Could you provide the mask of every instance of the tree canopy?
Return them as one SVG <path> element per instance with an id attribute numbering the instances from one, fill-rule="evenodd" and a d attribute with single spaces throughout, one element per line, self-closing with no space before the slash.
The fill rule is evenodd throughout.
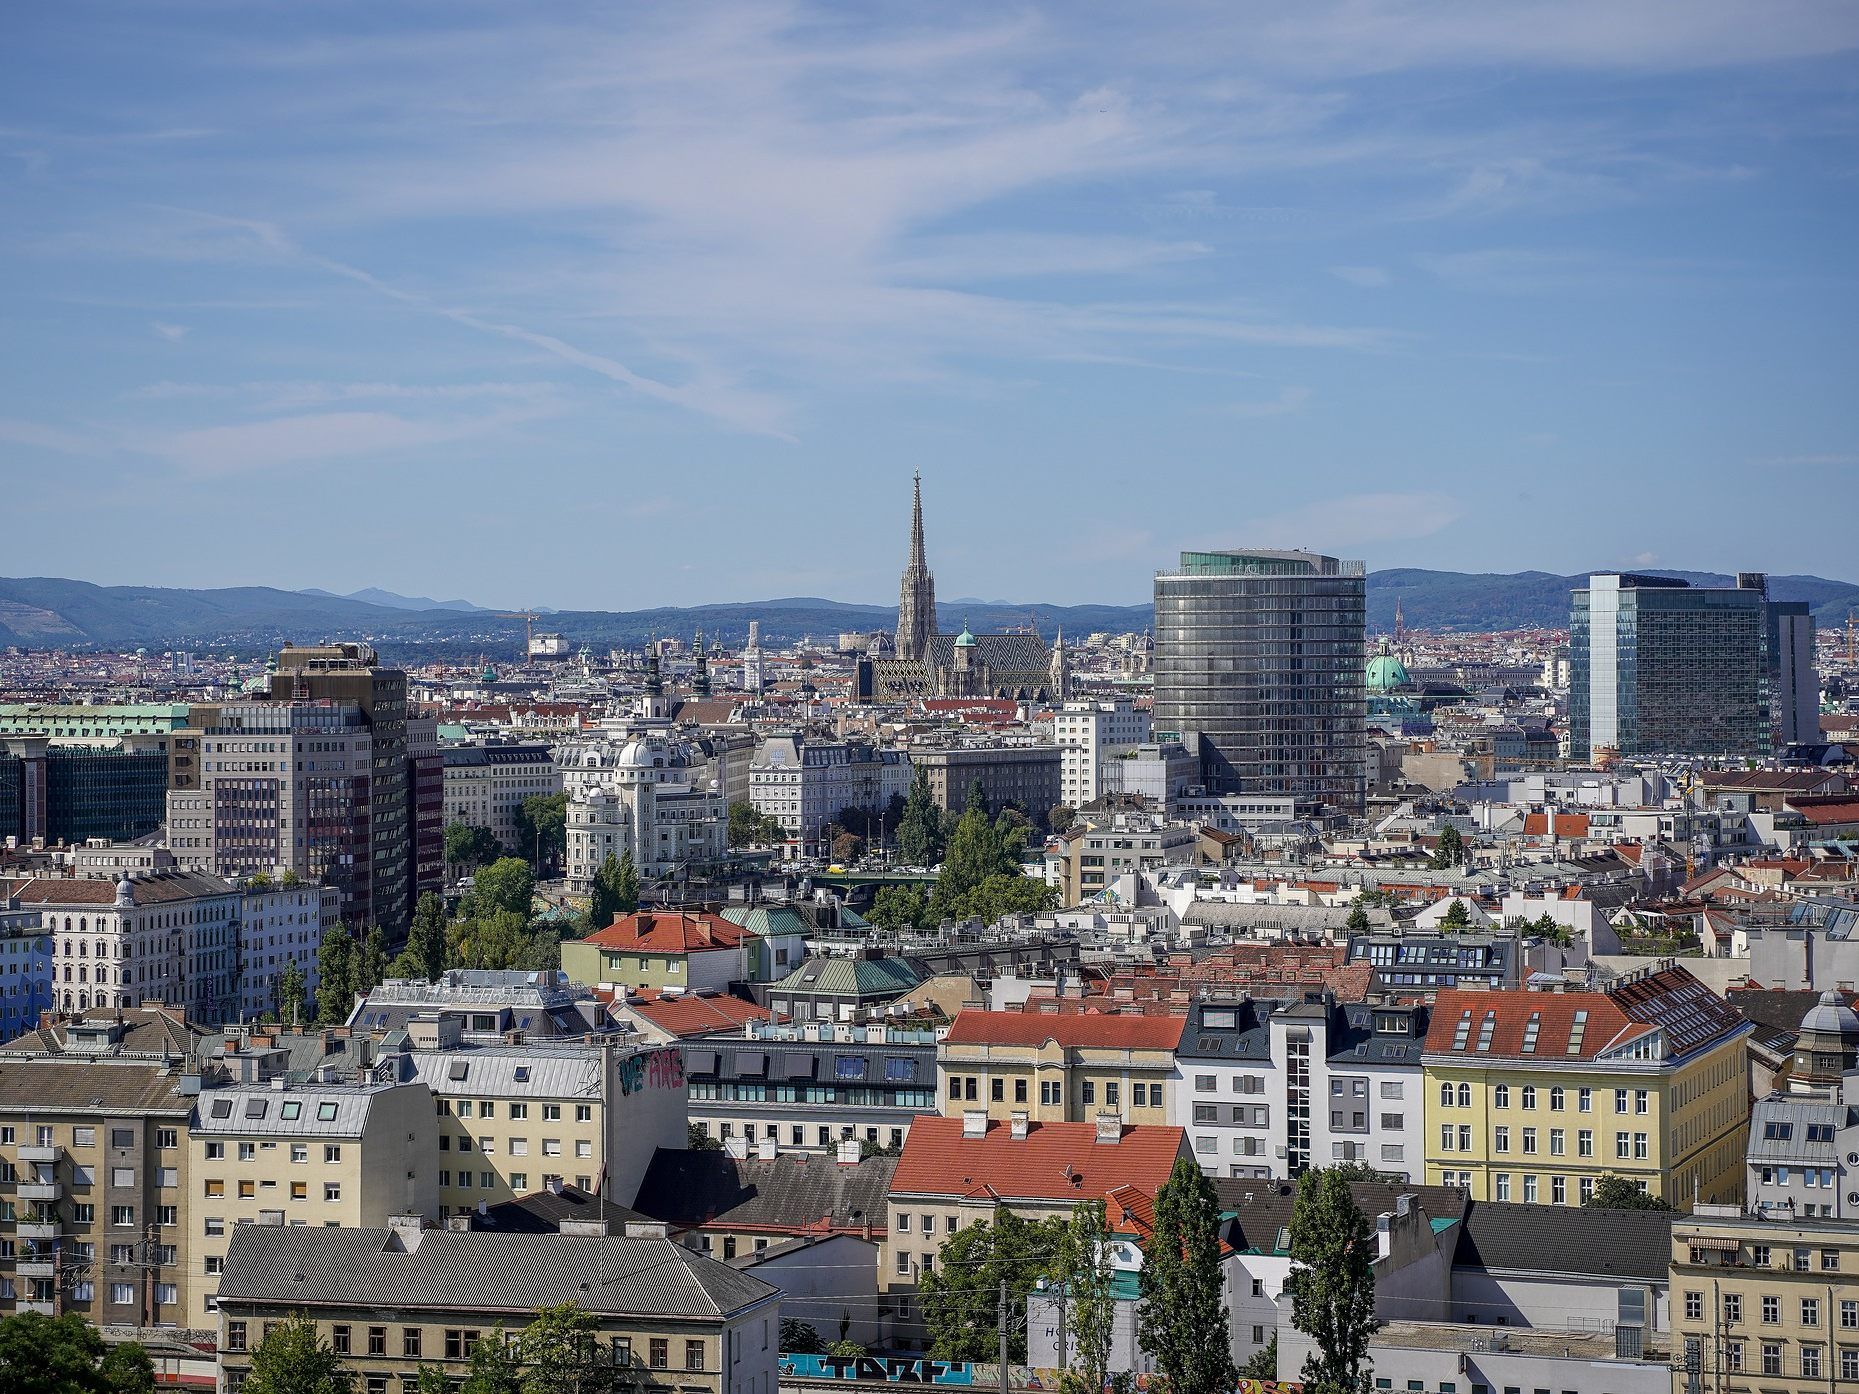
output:
<path id="1" fill-rule="evenodd" d="M 1300 1178 L 1290 1230 L 1292 1318 L 1295 1327 L 1310 1337 L 1314 1346 L 1301 1371 L 1307 1394 L 1365 1394 L 1367 1387 L 1367 1346 L 1376 1329 L 1373 1264 L 1377 1249 L 1372 1227 L 1355 1202 L 1348 1179 L 1334 1168 L 1307 1172 Z"/>
<path id="2" fill-rule="evenodd" d="M 301 1314 L 283 1320 L 268 1330 L 252 1353 L 250 1371 L 242 1389 L 249 1394 L 350 1394 L 354 1381 L 330 1346 L 319 1337 L 315 1324 Z"/>
<path id="3" fill-rule="evenodd" d="M 317 1024 L 325 1027 L 341 1025 L 346 1021 L 354 1005 L 354 959 L 356 948 L 352 934 L 343 923 L 339 922 L 324 930 L 318 952 L 318 983 L 316 991 Z"/>
<path id="4" fill-rule="evenodd" d="M 565 862 L 567 793 L 530 795 L 523 800 L 515 813 L 520 855 L 529 859 L 537 876 L 543 876 L 548 869 L 557 869 Z"/>
<path id="5" fill-rule="evenodd" d="M 134 1343 L 106 1344 L 97 1328 L 74 1312 L 55 1318 L 29 1310 L 0 1319 L 0 1388 L 11 1394 L 151 1394 L 154 1384 L 152 1365 L 144 1348 Z"/>
<path id="6" fill-rule="evenodd" d="M 469 901 L 469 914 L 485 914 L 497 911 L 506 911 L 527 920 L 532 910 L 535 888 L 535 873 L 526 861 L 515 857 L 502 857 L 476 873 Z"/>
<path id="7" fill-rule="evenodd" d="M 1139 1274 L 1140 1302 L 1137 1315 L 1140 1338 L 1168 1382 L 1169 1394 L 1228 1394 L 1237 1378 L 1227 1337 L 1229 1321 L 1220 1262 L 1219 1206 L 1211 1183 L 1193 1160 L 1180 1158 L 1154 1200 L 1155 1225 L 1144 1248 L 1144 1262 Z"/>
<path id="8" fill-rule="evenodd" d="M 1454 825 L 1448 824 L 1442 830 L 1437 840 L 1431 863 L 1434 869 L 1448 869 L 1461 865 L 1466 860 L 1466 850 L 1463 836 Z"/>
<path id="9" fill-rule="evenodd" d="M 1605 1209 L 1620 1209 L 1658 1211 L 1669 1211 L 1674 1208 L 1665 1200 L 1640 1189 L 1635 1183 L 1619 1175 L 1608 1173 L 1598 1178 L 1591 1196 L 1583 1202 L 1584 1206 Z"/>
<path id="10" fill-rule="evenodd" d="M 501 848 L 495 836 L 486 828 L 455 822 L 445 826 L 443 837 L 443 854 L 445 863 L 459 874 L 464 874 L 490 862 L 500 854 Z"/>
<path id="11" fill-rule="evenodd" d="M 1058 1218 L 1032 1223 L 1003 1208 L 989 1221 L 981 1221 L 962 1229 L 944 1243 L 933 1266 L 919 1275 L 917 1294 L 932 1341 L 931 1356 L 952 1360 L 996 1360 L 999 1351 L 998 1294 L 1000 1282 L 1007 1282 L 1009 1313 L 1021 1313 L 1034 1286 L 1055 1267 L 1066 1222 Z M 1026 1360 L 1025 1327 L 1010 1322 L 1008 1345 L 1011 1361 Z"/>
<path id="12" fill-rule="evenodd" d="M 944 839 L 941 813 L 933 801 L 926 771 L 918 767 L 913 777 L 897 828 L 896 841 L 899 855 L 906 864 L 925 867 L 934 867 L 942 860 Z"/>
<path id="13" fill-rule="evenodd" d="M 593 879 L 591 890 L 588 926 L 590 932 L 596 932 L 609 926 L 619 917 L 633 913 L 638 909 L 640 897 L 640 882 L 631 847 L 626 847 L 617 859 L 611 852 L 604 858 Z"/>
<path id="14" fill-rule="evenodd" d="M 728 842 L 731 847 L 774 844 L 785 840 L 787 832 L 779 820 L 756 809 L 752 803 L 741 801 L 730 804 L 728 811 Z"/>

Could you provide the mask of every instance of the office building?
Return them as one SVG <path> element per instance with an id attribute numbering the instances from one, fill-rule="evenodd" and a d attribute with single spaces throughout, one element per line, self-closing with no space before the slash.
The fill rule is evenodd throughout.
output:
<path id="1" fill-rule="evenodd" d="M 93 838 L 121 841 L 143 837 L 161 827 L 169 763 L 168 736 L 132 733 L 80 741 L 39 735 L 0 735 L 0 841 L 10 837 L 25 843 L 40 839 L 49 844 L 76 845 Z"/>
<path id="2" fill-rule="evenodd" d="M 290 882 L 255 881 L 242 884 L 237 933 L 239 947 L 238 1018 L 250 1021 L 288 1009 L 279 999 L 282 978 L 293 966 L 304 976 L 306 1004 L 314 1001 L 318 978 L 318 953 L 324 928 L 340 921 L 340 894 L 334 887 L 315 885 L 298 879 Z"/>
<path id="3" fill-rule="evenodd" d="M 577 1232 L 517 1234 L 426 1228 L 414 1217 L 397 1217 L 367 1229 L 241 1225 L 227 1256 L 218 1329 L 223 1390 L 236 1394 L 251 1371 L 251 1354 L 269 1325 L 301 1314 L 314 1322 L 320 1342 L 337 1352 L 365 1394 L 406 1394 L 430 1368 L 457 1385 L 467 1377 L 476 1344 L 503 1332 L 516 1337 L 538 1309 L 570 1304 L 593 1317 L 593 1349 L 621 1387 L 706 1394 L 777 1394 L 781 1302 L 778 1288 L 665 1237 L 664 1225 L 628 1226 L 627 1238 L 607 1233 L 604 1220 L 576 1226 Z"/>
<path id="4" fill-rule="evenodd" d="M 1694 586 L 1682 580 L 1622 573 L 1598 573 L 1572 594 L 1569 759 L 1581 762 L 1686 755 L 1766 760 L 1773 748 L 1766 582 L 1760 574 L 1742 574 L 1734 587 Z"/>
<path id="5" fill-rule="evenodd" d="M 1363 564 L 1300 551 L 1243 551 L 1182 552 L 1179 568 L 1155 577 L 1154 725 L 1157 740 L 1179 740 L 1200 759 L 1203 784 L 1214 794 L 1289 794 L 1313 797 L 1340 811 L 1360 812 L 1366 796 L 1365 585 Z"/>
<path id="6" fill-rule="evenodd" d="M 1056 746 L 976 746 L 940 749 L 914 748 L 910 755 L 911 764 L 925 773 L 932 802 L 939 808 L 958 815 L 965 811 L 970 789 L 978 779 L 990 813 L 1009 805 L 1021 809 L 1035 824 L 1043 827 L 1052 808 L 1060 803 L 1062 751 Z"/>
<path id="7" fill-rule="evenodd" d="M 1767 606 L 1770 705 L 1774 723 L 1774 743 L 1778 751 L 1796 743 L 1819 743 L 1822 739 L 1819 726 L 1819 678 L 1815 665 L 1816 628 L 1808 601 L 1770 601 Z"/>
<path id="8" fill-rule="evenodd" d="M 392 940 L 403 932 L 410 919 L 413 902 L 412 870 L 418 860 L 411 803 L 406 675 L 401 671 L 380 666 L 374 649 L 364 644 L 341 643 L 306 647 L 284 646 L 269 681 L 273 701 L 325 701 L 356 705 L 370 734 L 370 775 L 367 855 L 371 896 L 367 922 L 381 924 Z"/>
<path id="9" fill-rule="evenodd" d="M 906 795 L 912 775 L 912 764 L 899 751 L 878 749 L 862 743 L 805 740 L 797 735 L 770 736 L 757 752 L 749 771 L 749 801 L 758 811 L 776 820 L 803 854 L 830 855 L 827 829 L 851 809 L 876 817 L 887 813 L 893 799 Z"/>
<path id="10" fill-rule="evenodd" d="M 1061 753 L 1060 801 L 1076 810 L 1099 797 L 1099 779 L 1103 762 L 1117 758 L 1150 740 L 1152 727 L 1150 712 L 1136 707 L 1128 698 L 1120 697 L 1113 701 L 1068 701 L 1054 716 L 1055 741 Z"/>
<path id="11" fill-rule="evenodd" d="M 1576 1206 L 1588 1200 L 1600 1176 L 1613 1174 L 1674 1205 L 1689 1200 L 1731 1204 L 1742 1200 L 1748 1120 L 1746 1042 L 1754 1026 L 1681 966 L 1657 962 L 1598 991 L 1452 989 L 1438 992 L 1425 1044 L 1426 1181 L 1467 1187 L 1475 1199 Z"/>

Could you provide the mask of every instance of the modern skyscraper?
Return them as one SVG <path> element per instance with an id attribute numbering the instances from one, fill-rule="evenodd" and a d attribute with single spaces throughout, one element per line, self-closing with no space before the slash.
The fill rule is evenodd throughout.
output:
<path id="1" fill-rule="evenodd" d="M 407 731 L 407 686 L 405 672 L 380 666 L 374 648 L 356 642 L 283 648 L 269 686 L 274 701 L 292 698 L 357 703 L 371 735 L 372 766 L 370 850 L 373 890 L 373 923 L 380 923 L 391 938 L 404 930 L 411 917 L 413 869 L 421 859 L 416 856 Z"/>
<path id="2" fill-rule="evenodd" d="M 1734 587 L 1694 586 L 1675 578 L 1601 572 L 1573 592 L 1570 651 L 1569 754 L 1574 761 L 1683 755 L 1765 759 L 1772 753 L 1768 608 L 1764 576 L 1744 572 Z"/>
<path id="3" fill-rule="evenodd" d="M 1798 743 L 1818 743 L 1821 739 L 1819 724 L 1819 680 L 1815 665 L 1815 624 L 1807 601 L 1780 602 L 1771 600 L 1768 604 L 1768 647 L 1770 694 L 1777 749 Z"/>
<path id="4" fill-rule="evenodd" d="M 1301 551 L 1247 550 L 1182 552 L 1179 569 L 1155 577 L 1154 727 L 1157 739 L 1179 738 L 1200 760 L 1204 781 L 1213 793 L 1285 793 L 1311 796 L 1338 810 L 1359 811 L 1365 802 L 1365 573 L 1363 564 Z"/>
<path id="5" fill-rule="evenodd" d="M 926 563 L 921 500 L 921 477 L 919 472 L 913 476 L 913 503 L 909 560 L 902 574 L 896 641 L 897 658 L 922 661 L 937 631 L 934 579 Z"/>

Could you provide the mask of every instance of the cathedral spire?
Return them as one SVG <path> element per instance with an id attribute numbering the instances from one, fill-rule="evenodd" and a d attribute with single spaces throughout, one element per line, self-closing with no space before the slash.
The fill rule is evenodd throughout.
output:
<path id="1" fill-rule="evenodd" d="M 933 576 L 927 565 L 923 531 L 921 496 L 921 478 L 919 470 L 913 477 L 913 499 L 909 558 L 902 574 L 895 647 L 899 659 L 920 660 L 928 654 L 937 633 L 937 625 Z"/>

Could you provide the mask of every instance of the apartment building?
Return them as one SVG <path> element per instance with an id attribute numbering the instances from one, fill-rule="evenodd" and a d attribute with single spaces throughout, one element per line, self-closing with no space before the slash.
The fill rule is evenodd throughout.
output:
<path id="1" fill-rule="evenodd" d="M 952 1235 L 1005 1209 L 1031 1220 L 1068 1217 L 1079 1200 L 1104 1199 L 1125 1186 L 1152 1198 L 1167 1180 L 1177 1158 L 1188 1155 L 1184 1133 L 1174 1126 L 1127 1126 L 1111 1113 L 1086 1122 L 1033 1122 L 1023 1114 L 997 1123 L 978 1107 L 955 1117 L 923 1117 L 914 1124 L 892 1178 L 880 1261 L 880 1322 L 891 1334 L 890 1344 L 907 1349 L 922 1346 L 925 1335 L 912 1298 L 921 1275 L 935 1267 L 941 1246 Z"/>
<path id="2" fill-rule="evenodd" d="M 1417 1180 L 1423 1170 L 1423 1054 L 1428 1009 L 1409 1005 L 1339 1001 L 1331 991 L 1316 989 L 1280 1001 L 1233 994 L 1194 1002 L 1189 1008 L 1171 1080 L 1168 1121 L 1186 1129 L 1197 1162 L 1210 1177 L 1293 1178 L 1314 1167 L 1356 1161 L 1384 1173 Z"/>
<path id="3" fill-rule="evenodd" d="M 317 957 L 324 928 L 340 921 L 341 892 L 335 887 L 311 884 L 287 877 L 285 881 L 249 883 L 241 886 L 238 929 L 239 961 L 238 988 L 238 1018 L 252 1021 L 279 1010 L 279 990 L 282 976 L 293 966 L 304 975 L 306 998 L 313 1001 L 318 980 Z"/>
<path id="4" fill-rule="evenodd" d="M 622 859 L 630 851 L 641 877 L 669 877 L 683 868 L 708 866 L 722 860 L 727 850 L 727 810 L 724 793 L 703 776 L 696 748 L 660 734 L 644 734 L 618 747 L 608 744 L 571 752 L 564 776 L 569 797 L 566 814 L 566 871 L 571 890 L 585 894 L 606 858 Z"/>
<path id="5" fill-rule="evenodd" d="M 724 1141 L 774 1142 L 784 1151 L 833 1152 L 843 1140 L 868 1141 L 883 1146 L 902 1145 L 916 1116 L 936 1110 L 937 1046 L 934 1031 L 879 1024 L 837 1025 L 826 1021 L 797 1024 L 752 1023 L 742 1036 L 712 1036 L 687 1042 L 682 1049 L 689 1086 L 689 1120 L 704 1135 Z"/>
<path id="6" fill-rule="evenodd" d="M 37 1023 L 41 1012 L 52 1008 L 52 941 L 41 925 L 41 912 L 36 909 L 7 908 L 10 901 L 0 898 L 0 1043 L 10 1039 Z"/>
<path id="7" fill-rule="evenodd" d="M 1750 1213 L 1784 1219 L 1859 1219 L 1859 1190 L 1849 1185 L 1859 1167 L 1859 1035 L 1859 1016 L 1836 991 L 1822 992 L 1800 1022 L 1784 1088 L 1756 1101 L 1751 1114 L 1747 1161 L 1747 1195 Z"/>
<path id="8" fill-rule="evenodd" d="M 966 1010 L 959 1013 L 939 1046 L 937 1068 L 942 1115 L 956 1119 L 977 1111 L 990 1120 L 1085 1123 L 1108 1116 L 1129 1124 L 1159 1126 L 1169 1123 L 1167 1093 L 1187 1018 L 1173 1015 L 1049 1014 Z"/>
<path id="9" fill-rule="evenodd" d="M 663 1225 L 631 1226 L 627 1238 L 604 1233 L 508 1234 L 423 1228 L 417 1220 L 397 1218 L 390 1225 L 340 1229 L 267 1225 L 242 1226 L 227 1256 L 218 1326 L 223 1390 L 237 1394 L 251 1371 L 251 1354 L 270 1325 L 302 1313 L 357 1376 L 357 1394 L 406 1394 L 430 1368 L 456 1384 L 468 1374 L 473 1349 L 500 1329 L 515 1336 L 539 1308 L 571 1303 L 595 1317 L 594 1352 L 630 1388 L 691 1394 L 777 1394 L 780 1292 L 769 1284 L 665 1238 Z"/>
<path id="10" fill-rule="evenodd" d="M 849 742 L 807 741 L 798 736 L 770 736 L 756 754 L 749 770 L 749 801 L 760 812 L 775 819 L 803 851 L 826 853 L 826 828 L 850 808 L 877 814 L 887 810 L 893 797 L 906 795 L 912 775 L 911 762 L 900 752 Z"/>
<path id="11" fill-rule="evenodd" d="M 1426 1080 L 1426 1181 L 1466 1186 L 1475 1199 L 1575 1205 L 1587 1200 L 1600 1176 L 1613 1173 L 1666 1200 L 1740 1201 L 1742 1195 L 1748 1114 L 1745 1050 L 1753 1025 L 1680 966 L 1665 962 L 1617 980 L 1604 991 L 1441 991 L 1434 1006 L 1423 1055 Z"/>
<path id="12" fill-rule="evenodd" d="M 1170 865 L 1198 865 L 1202 862 L 1201 837 L 1197 829 L 1150 814 L 1120 813 L 1080 823 L 1049 841 L 1044 859 L 1046 880 L 1059 888 L 1061 906 L 1072 907 L 1102 895 L 1122 877 Z"/>
<path id="13" fill-rule="evenodd" d="M 1671 1319 L 1682 1360 L 1697 1362 L 1701 1389 L 1711 1394 L 1817 1394 L 1859 1382 L 1859 1223 L 1849 1220 L 1763 1220 L 1739 1214 L 1734 1207 L 1705 1206 L 1673 1221 L 1671 1241 Z"/>
<path id="14" fill-rule="evenodd" d="M 941 749 L 912 749 L 911 763 L 925 772 L 931 800 L 940 809 L 958 815 L 965 811 L 969 790 L 978 780 L 990 811 L 1010 804 L 1024 810 L 1036 825 L 1043 826 L 1050 810 L 1060 802 L 1062 752 L 1054 746 L 973 746 Z"/>
<path id="15" fill-rule="evenodd" d="M 188 1137 L 188 1199 L 185 1206 L 192 1266 L 185 1326 L 214 1328 L 218 1293 L 229 1246 L 237 1230 L 255 1225 L 353 1228 L 384 1225 L 395 1214 L 437 1215 L 434 1161 L 437 1131 L 432 1095 L 422 1084 L 387 1064 L 350 1083 L 326 1079 L 297 1083 L 284 1078 L 286 1052 L 275 1047 L 227 1042 L 223 1058 L 230 1082 L 204 1090 L 196 1100 Z"/>
<path id="16" fill-rule="evenodd" d="M 424 1164 L 436 1181 L 439 1214 L 454 1215 L 555 1185 L 571 1185 L 623 1205 L 630 1203 L 656 1148 L 687 1144 L 687 1100 L 683 1060 L 677 1047 L 642 1047 L 616 1039 L 596 1042 L 533 1040 L 482 1042 L 465 1039 L 456 1013 L 416 1016 L 407 1027 L 410 1077 L 436 1096 L 437 1136 Z"/>
<path id="17" fill-rule="evenodd" d="M 102 1326 L 185 1325 L 189 1243 L 183 1220 L 190 1172 L 185 1140 L 192 1101 L 190 1084 L 175 1066 L 110 1055 L 110 1030 L 101 1024 L 70 1053 L 0 1059 L 0 1222 L 0 1317 L 30 1310 L 52 1316 L 75 1314 Z"/>
<path id="18" fill-rule="evenodd" d="M 19 908 L 38 910 L 51 941 L 54 1003 L 65 1012 L 82 1012 L 93 1006 L 126 1007 L 152 1000 L 179 1007 L 194 1021 L 217 1022 L 236 1015 L 240 998 L 239 933 L 242 892 L 216 876 L 170 869 L 117 880 L 51 877 L 0 883 L 0 895 Z"/>
<path id="19" fill-rule="evenodd" d="M 573 980 L 591 985 L 718 992 L 747 977 L 748 950 L 753 937 L 739 925 L 707 911 L 641 911 L 623 917 L 583 938 L 562 944 L 562 968 Z"/>
<path id="20" fill-rule="evenodd" d="M 505 848 L 528 857 L 534 850 L 522 846 L 517 814 L 526 798 L 558 794 L 563 788 L 561 771 L 554 761 L 552 748 L 547 743 L 523 743 L 491 739 L 477 744 L 447 746 L 442 752 L 444 822 L 487 828 Z"/>
<path id="21" fill-rule="evenodd" d="M 1054 716 L 1055 742 L 1061 752 L 1059 801 L 1075 809 L 1098 799 L 1101 763 L 1120 756 L 1151 740 L 1152 724 L 1150 711 L 1136 707 L 1128 698 L 1121 697 L 1109 702 L 1075 701 L 1065 703 Z"/>

